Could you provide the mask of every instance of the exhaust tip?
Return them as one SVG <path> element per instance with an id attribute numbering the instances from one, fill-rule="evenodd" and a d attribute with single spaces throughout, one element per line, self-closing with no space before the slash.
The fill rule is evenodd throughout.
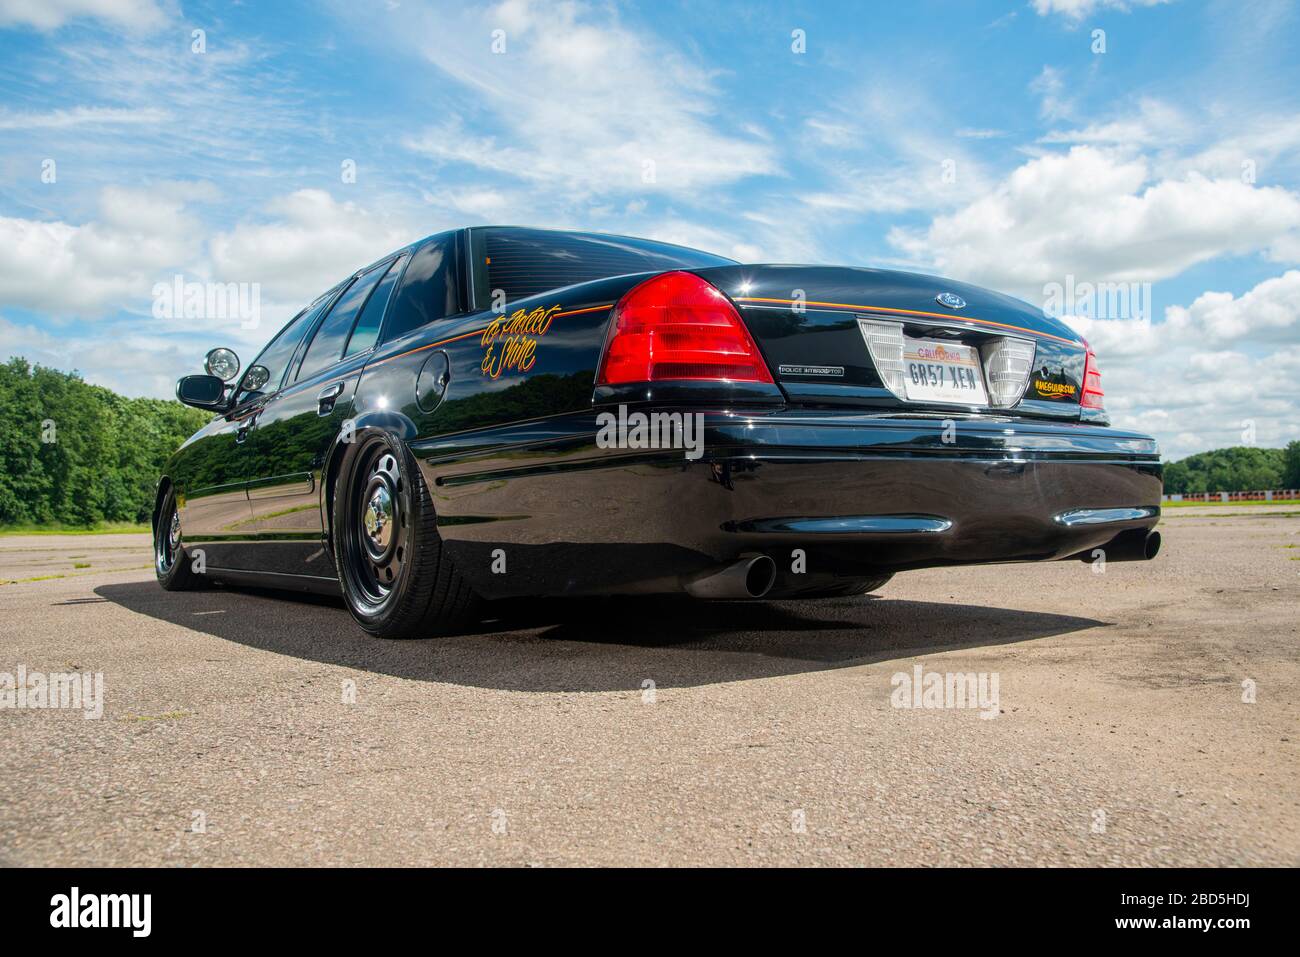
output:
<path id="1" fill-rule="evenodd" d="M 1074 556 L 1084 563 L 1090 563 L 1101 554 L 1107 562 L 1149 561 L 1159 553 L 1162 540 L 1160 532 L 1138 528 L 1133 528 L 1120 533 L 1106 543 L 1083 551 Z"/>
<path id="2" fill-rule="evenodd" d="M 772 558 L 766 555 L 758 555 L 751 560 L 746 571 L 745 586 L 750 596 L 754 598 L 761 598 L 769 591 L 775 582 L 776 572 L 775 563 Z"/>
<path id="3" fill-rule="evenodd" d="M 685 590 L 696 598 L 713 599 L 731 599 L 762 598 L 772 588 L 776 577 L 776 566 L 772 557 L 759 553 L 745 553 L 735 560 L 694 577 L 684 584 Z"/>
<path id="4" fill-rule="evenodd" d="M 1157 531 L 1150 531 L 1146 538 L 1144 545 L 1144 556 L 1146 560 L 1152 560 L 1158 553 L 1161 546 L 1161 534 Z"/>

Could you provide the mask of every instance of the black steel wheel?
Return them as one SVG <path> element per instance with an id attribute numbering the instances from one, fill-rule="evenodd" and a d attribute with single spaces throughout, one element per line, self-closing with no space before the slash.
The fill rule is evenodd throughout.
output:
<path id="1" fill-rule="evenodd" d="M 385 444 L 376 442 L 368 447 L 356 465 L 357 471 L 351 486 L 345 524 L 338 531 L 349 538 L 345 549 L 346 572 L 356 596 L 370 615 L 379 611 L 393 598 L 395 586 L 401 583 L 406 553 L 408 515 L 410 511 L 408 485 L 404 482 L 396 455 Z"/>
<path id="2" fill-rule="evenodd" d="M 156 577 L 165 590 L 190 590 L 201 587 L 203 578 L 192 570 L 190 558 L 182 545 L 182 529 L 174 491 L 169 489 L 157 517 L 154 528 L 154 558 Z"/>
<path id="3" fill-rule="evenodd" d="M 352 616 L 364 630 L 381 637 L 400 638 L 428 636 L 451 631 L 469 621 L 478 602 L 473 592 L 453 568 L 437 530 L 431 498 L 414 459 L 399 439 L 381 433 L 359 438 L 344 460 L 335 488 L 332 525 L 335 555 L 344 597 Z"/>

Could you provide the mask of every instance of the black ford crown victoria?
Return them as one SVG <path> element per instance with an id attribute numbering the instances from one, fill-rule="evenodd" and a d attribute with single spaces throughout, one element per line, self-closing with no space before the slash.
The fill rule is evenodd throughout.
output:
<path id="1" fill-rule="evenodd" d="M 691 249 L 619 236 L 487 226 L 433 235 L 349 276 L 292 318 L 245 371 L 226 348 L 209 352 L 206 375 L 186 376 L 176 386 L 181 401 L 216 413 L 171 459 L 159 484 L 154 519 L 156 571 L 163 588 L 193 588 L 206 578 L 341 593 L 361 628 L 389 638 L 437 634 L 465 624 L 481 599 L 547 595 L 684 592 L 708 599 L 856 595 L 877 588 L 898 570 L 944 565 L 1064 559 L 1149 560 L 1157 551 L 1161 469 L 1152 438 L 1108 427 L 1096 357 L 1072 330 L 1021 302 L 977 287 L 926 276 L 859 268 L 743 264 Z"/>

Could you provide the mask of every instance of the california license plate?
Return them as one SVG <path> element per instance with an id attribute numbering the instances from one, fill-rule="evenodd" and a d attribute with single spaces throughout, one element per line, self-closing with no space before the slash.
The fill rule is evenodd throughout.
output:
<path id="1" fill-rule="evenodd" d="M 987 405 L 987 396 L 978 351 L 975 347 L 941 340 L 912 338 L 904 336 L 904 383 L 908 401 L 937 402 L 965 405 Z"/>

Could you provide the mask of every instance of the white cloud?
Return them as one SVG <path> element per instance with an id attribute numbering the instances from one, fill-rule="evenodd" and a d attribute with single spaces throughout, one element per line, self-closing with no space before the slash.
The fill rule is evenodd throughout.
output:
<path id="1" fill-rule="evenodd" d="M 482 223 L 493 223 L 509 217 L 521 203 L 521 198 L 496 189 L 469 186 L 465 188 L 447 189 L 434 192 L 426 192 L 421 196 L 425 202 L 432 206 L 465 214 Z"/>
<path id="2" fill-rule="evenodd" d="M 60 160 L 60 197 L 111 183 L 133 183 L 152 178 L 170 178 L 182 169 L 188 177 L 224 182 L 239 180 L 240 196 L 255 199 L 251 191 L 265 181 L 278 182 L 305 161 L 304 143 L 321 143 L 321 114 L 314 109 L 313 91 L 297 88 L 290 72 L 276 63 L 276 48 L 255 36 L 227 35 L 200 57 L 190 53 L 187 32 L 180 30 L 177 42 L 160 42 L 156 36 L 102 36 L 79 31 L 74 42 L 41 41 L 23 62 L 47 95 L 15 100 L 11 109 L 0 108 L 0 127 L 16 145 L 15 156 L 39 149 L 36 155 Z M 52 192 L 33 175 L 11 182 L 13 198 L 34 208 L 43 208 Z M 77 176 L 63 177 L 67 160 L 76 163 Z"/>
<path id="3" fill-rule="evenodd" d="M 900 87 L 890 79 L 871 76 L 864 87 L 840 98 L 840 105 L 809 117 L 804 123 L 804 134 L 827 149 L 809 150 L 802 160 L 817 169 L 821 188 L 802 191 L 797 198 L 802 207 L 812 207 L 817 216 L 950 209 L 983 193 L 989 186 L 981 163 L 960 143 L 944 133 L 932 132 L 951 128 L 944 105 L 933 102 L 913 88 Z M 779 202 L 766 204 L 768 209 L 786 220 L 807 216 L 807 210 L 788 208 Z M 969 131 L 978 134 L 997 131 Z"/>
<path id="4" fill-rule="evenodd" d="M 1133 7 L 1150 7 L 1169 2 L 1171 0 L 1031 0 L 1031 5 L 1039 16 L 1060 15 L 1073 24 L 1101 10 L 1110 10 L 1126 12 Z"/>
<path id="5" fill-rule="evenodd" d="M 1045 119 L 1052 120 L 1071 117 L 1074 110 L 1073 100 L 1067 95 L 1063 73 L 1058 69 L 1046 64 L 1039 74 L 1030 84 L 1030 91 L 1038 95 L 1040 99 L 1040 113 Z"/>
<path id="6" fill-rule="evenodd" d="M 1294 232 L 1289 235 L 1281 238 L 1270 247 L 1267 258 L 1275 262 L 1290 264 L 1300 263 L 1300 232 Z"/>
<path id="7" fill-rule="evenodd" d="M 1209 178 L 1191 171 L 1181 178 L 1152 181 L 1148 160 L 1090 146 L 1076 146 L 1065 154 L 1052 153 L 1029 160 L 986 195 L 954 213 L 937 217 L 923 230 L 893 229 L 889 240 L 916 261 L 947 275 L 1039 298 L 1046 282 L 1063 282 L 1069 274 L 1087 281 L 1156 281 L 1218 256 L 1251 253 L 1286 241 L 1300 225 L 1300 197 L 1285 188 L 1249 185 L 1239 179 Z"/>
<path id="8" fill-rule="evenodd" d="M 147 297 L 161 270 L 179 267 L 200 251 L 201 221 L 187 209 L 187 202 L 212 200 L 215 192 L 207 184 L 160 183 L 146 189 L 107 187 L 100 193 L 100 219 L 81 225 L 0 216 L 0 306 L 14 306 L 45 311 L 55 316 L 94 315 Z"/>
<path id="9" fill-rule="evenodd" d="M 820 117 L 810 117 L 805 122 L 805 128 L 809 137 L 814 141 L 822 145 L 834 147 L 842 147 L 860 144 L 862 140 L 862 131 L 851 124 L 831 121 Z"/>
<path id="10" fill-rule="evenodd" d="M 154 108 L 128 109 L 119 108 L 79 106 L 69 110 L 59 109 L 41 113 L 0 111 L 0 130 L 60 129 L 85 126 L 138 125 L 153 125 L 161 123 L 170 118 L 166 111 Z"/>
<path id="11" fill-rule="evenodd" d="M 304 303 L 369 262 L 436 229 L 414 228 L 349 202 L 339 202 L 322 190 L 300 190 L 269 202 L 259 217 L 214 234 L 194 207 L 217 200 L 219 194 L 210 184 L 165 182 L 142 188 L 107 187 L 100 192 L 98 217 L 83 224 L 0 217 L 0 306 L 39 310 L 55 318 L 105 319 L 127 311 L 148 313 L 155 283 L 170 283 L 178 272 L 188 281 L 257 283 L 264 311 L 272 315 Z"/>
<path id="12" fill-rule="evenodd" d="M 455 37 L 457 42 L 422 42 L 421 51 L 436 66 L 471 89 L 474 100 L 491 112 L 503 136 L 467 134 L 456 116 L 406 141 L 411 149 L 445 163 L 465 164 L 566 194 L 571 199 L 600 194 L 665 193 L 685 196 L 748 176 L 778 171 L 772 148 L 758 137 L 726 132 L 726 118 L 715 110 L 712 76 L 676 48 L 623 26 L 614 12 L 573 2 L 510 0 L 485 10 L 460 8 L 393 12 L 411 17 L 403 34 L 415 37 Z M 505 53 L 493 54 L 490 48 L 494 29 L 504 31 Z"/>
<path id="13" fill-rule="evenodd" d="M 304 189 L 274 200 L 265 207 L 270 219 L 251 220 L 212 237 L 210 248 L 214 278 L 227 282 L 258 282 L 272 298 L 307 301 L 373 260 L 436 229 L 414 229 L 387 216 L 372 213 L 351 202 L 339 202 L 324 190 Z"/>
<path id="14" fill-rule="evenodd" d="M 1292 179 L 1300 169 L 1300 115 L 1293 114 L 1259 115 L 1242 128 L 1226 133 L 1214 142 L 1198 150 L 1181 162 L 1183 168 L 1204 170 L 1210 175 L 1252 178 L 1261 182 L 1276 181 L 1280 176 Z M 1210 117 L 1205 122 L 1214 123 L 1216 118 Z"/>
<path id="15" fill-rule="evenodd" d="M 172 397 L 178 376 L 201 371 L 203 356 L 217 344 L 234 348 L 247 366 L 278 327 L 294 313 L 285 312 L 272 316 L 269 312 L 257 330 L 241 331 L 236 324 L 217 325 L 186 323 L 184 328 L 143 317 L 91 327 L 69 335 L 58 335 L 33 324 L 12 322 L 0 316 L 0 360 L 19 354 L 31 362 L 65 371 L 79 371 L 86 380 L 128 396 Z"/>
<path id="16" fill-rule="evenodd" d="M 1197 128 L 1184 113 L 1165 102 L 1151 97 L 1140 98 L 1137 112 L 1114 120 L 1090 123 L 1083 128 L 1071 130 L 1052 130 L 1039 140 L 1044 143 L 1071 144 L 1096 144 L 1106 146 L 1132 147 L 1165 146 L 1183 142 Z"/>
<path id="17" fill-rule="evenodd" d="M 57 29 L 69 21 L 80 18 L 95 18 L 132 30 L 151 29 L 159 26 L 168 19 L 161 5 L 153 0 L 0 0 L 0 26 L 28 26 L 44 31 Z"/>
<path id="18" fill-rule="evenodd" d="M 1293 384 L 1300 371 L 1300 270 L 1266 280 L 1238 297 L 1226 292 L 1205 292 L 1189 306 L 1168 307 L 1163 322 L 1074 318 L 1067 320 L 1098 352 L 1107 407 L 1116 425 L 1150 432 L 1160 440 L 1164 456 L 1176 459 L 1206 449 L 1247 443 L 1246 430 L 1252 426 L 1257 444 L 1276 447 L 1300 436 L 1300 396 Z"/>
<path id="19" fill-rule="evenodd" d="M 1295 159 L 1300 150 L 1300 114 L 1270 111 L 1247 111 L 1217 103 L 1177 106 L 1155 97 L 1142 97 L 1136 109 L 1072 129 L 1054 129 L 1041 136 L 1040 144 L 1091 145 L 1135 155 L 1140 151 L 1149 156 L 1154 173 L 1165 178 L 1196 172 L 1212 177 L 1233 178 L 1264 183 L 1292 178 L 1300 169 Z M 1207 142 L 1206 130 L 1213 131 L 1213 139 Z"/>
<path id="20" fill-rule="evenodd" d="M 640 232 L 645 238 L 694 248 L 736 259 L 742 262 L 759 260 L 762 255 L 762 247 L 745 241 L 724 229 L 702 225 L 676 216 L 646 223 Z"/>
<path id="21" fill-rule="evenodd" d="M 1239 344 L 1244 341 L 1275 343 L 1280 340 L 1300 343 L 1300 271 L 1291 270 L 1280 276 L 1264 281 L 1240 297 L 1234 297 L 1231 293 L 1210 291 L 1202 294 L 1188 307 L 1171 307 L 1167 312 L 1167 319 L 1174 329 L 1211 344 Z"/>

